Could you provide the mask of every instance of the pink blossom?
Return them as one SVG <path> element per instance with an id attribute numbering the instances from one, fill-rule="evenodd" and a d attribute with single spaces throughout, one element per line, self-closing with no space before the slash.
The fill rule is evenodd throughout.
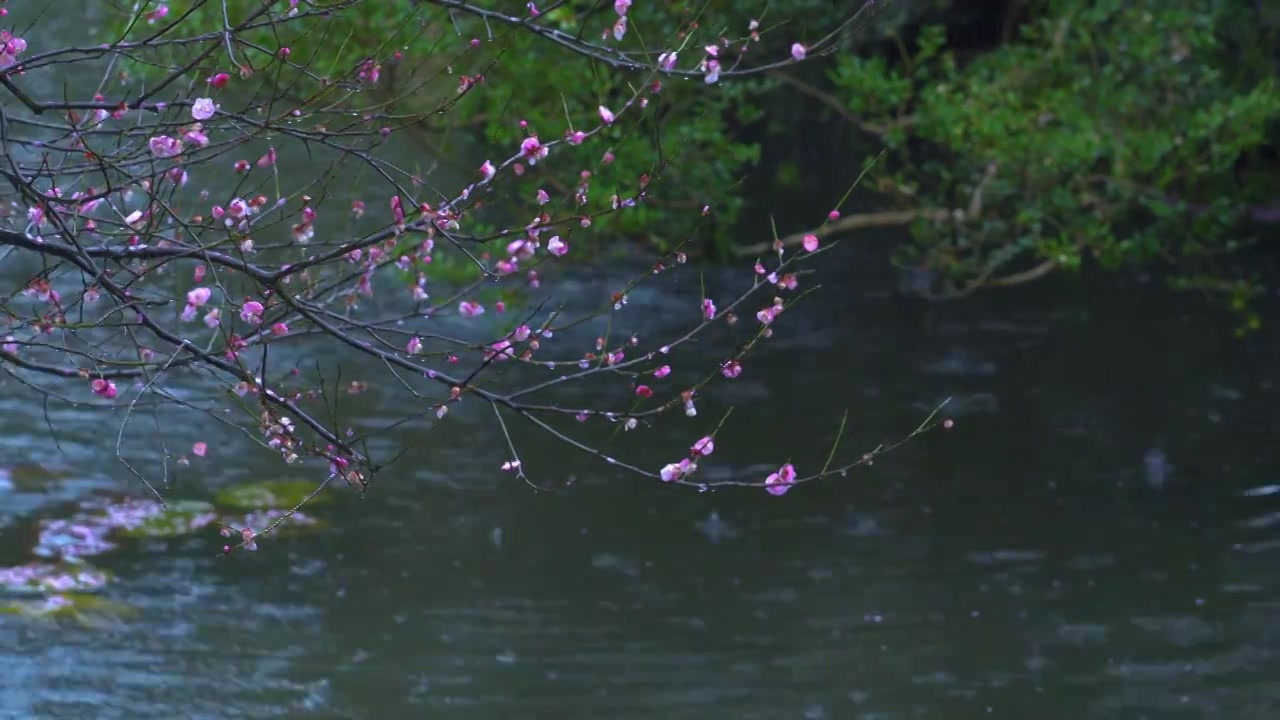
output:
<path id="1" fill-rule="evenodd" d="M 183 148 L 182 141 L 165 135 L 160 135 L 149 139 L 148 144 L 149 148 L 153 155 L 159 158 L 166 158 L 173 157 L 181 153 Z"/>
<path id="2" fill-rule="evenodd" d="M 218 327 L 220 323 L 220 310 L 216 308 L 212 309 L 204 316 L 203 321 L 206 326 L 212 329 Z"/>
<path id="3" fill-rule="evenodd" d="M 492 163 L 487 159 L 480 167 L 479 169 L 485 180 L 489 180 L 493 178 L 496 173 L 496 169 Z"/>
<path id="4" fill-rule="evenodd" d="M 477 317 L 485 312 L 483 305 L 471 301 L 465 300 L 459 303 L 458 310 L 459 314 L 465 317 Z"/>
<path id="5" fill-rule="evenodd" d="M 611 125 L 615 119 L 614 113 L 608 108 L 602 105 L 598 109 L 599 114 L 602 121 L 605 125 Z"/>
<path id="6" fill-rule="evenodd" d="M 505 361 L 516 357 L 514 348 L 509 340 L 504 339 L 493 344 L 490 348 L 488 357 L 495 359 L 500 362 Z"/>
<path id="7" fill-rule="evenodd" d="M 796 481 L 796 471 L 791 463 L 786 463 L 776 472 L 769 475 L 765 481 L 765 485 L 768 492 L 773 495 L 778 496 L 785 494 Z"/>
<path id="8" fill-rule="evenodd" d="M 817 236 L 812 234 L 807 234 L 803 236 L 802 241 L 803 248 L 808 252 L 815 252 L 819 246 L 819 240 Z"/>
<path id="9" fill-rule="evenodd" d="M 658 60 L 659 68 L 664 71 L 671 71 L 674 67 L 678 59 L 678 52 L 674 51 L 669 52 L 665 52 L 659 55 Z"/>
<path id="10" fill-rule="evenodd" d="M 681 479 L 698 470 L 696 462 L 688 458 L 684 458 L 678 463 L 674 463 L 666 465 L 661 469 L 659 474 L 661 479 L 665 482 L 673 482 Z"/>
<path id="11" fill-rule="evenodd" d="M 26 50 L 27 46 L 26 41 L 22 38 L 11 35 L 7 32 L 0 31 L 0 51 L 0 68 L 5 68 L 11 66 L 16 63 L 16 57 Z"/>
<path id="12" fill-rule="evenodd" d="M 287 335 L 289 331 L 289 327 L 284 322 L 276 322 L 271 327 L 271 331 L 273 335 L 277 337 Z"/>
<path id="13" fill-rule="evenodd" d="M 207 452 L 207 444 L 204 442 L 195 442 L 192 447 L 192 453 L 198 457 L 204 457 Z"/>
<path id="14" fill-rule="evenodd" d="M 701 307 L 703 315 L 706 320 L 712 320 L 716 315 L 717 309 L 713 301 L 708 298 L 703 298 Z"/>
<path id="15" fill-rule="evenodd" d="M 793 43 L 790 49 L 791 57 L 798 62 L 804 60 L 807 54 L 807 48 L 800 43 Z"/>
<path id="16" fill-rule="evenodd" d="M 641 398 L 648 398 L 652 397 L 653 393 L 652 389 L 646 385 L 638 385 L 635 390 L 635 394 Z"/>
<path id="17" fill-rule="evenodd" d="M 721 66 L 718 60 L 713 59 L 709 59 L 703 63 L 705 75 L 704 80 L 705 84 L 716 84 L 720 78 Z"/>
<path id="18" fill-rule="evenodd" d="M 192 117 L 198 121 L 203 121 L 212 117 L 217 110 L 217 106 L 212 98 L 199 98 L 194 101 L 191 110 Z"/>
<path id="19" fill-rule="evenodd" d="M 118 394 L 118 390 L 114 383 L 105 379 L 99 378 L 91 381 L 91 388 L 92 392 L 107 399 L 114 399 Z"/>
<path id="20" fill-rule="evenodd" d="M 229 74 L 224 72 L 219 72 L 207 79 L 207 83 L 216 88 L 222 88 L 226 86 L 231 78 Z"/>
<path id="21" fill-rule="evenodd" d="M 690 452 L 695 456 L 705 457 L 711 455 L 714 450 L 714 440 L 712 436 L 705 436 L 700 439 L 690 448 Z"/>
<path id="22" fill-rule="evenodd" d="M 243 304 L 240 313 L 241 320 L 247 323 L 256 324 L 261 323 L 264 307 L 261 302 L 251 300 Z"/>
<path id="23" fill-rule="evenodd" d="M 417 354 L 421 351 L 422 343 L 419 337 L 415 336 L 408 341 L 406 347 L 406 351 L 411 355 Z"/>
<path id="24" fill-rule="evenodd" d="M 615 0 L 614 4 L 615 12 L 620 16 L 625 16 L 632 3 L 632 0 Z"/>
<path id="25" fill-rule="evenodd" d="M 536 135 L 531 135 L 523 140 L 520 147 L 521 155 L 527 159 L 530 165 L 536 165 L 539 159 L 547 157 L 549 152 L 548 148 L 541 144 Z"/>
<path id="26" fill-rule="evenodd" d="M 731 379 L 738 378 L 742 371 L 741 364 L 736 360 L 731 359 L 725 362 L 721 367 L 721 371 L 724 377 Z"/>
<path id="27" fill-rule="evenodd" d="M 207 303 L 211 296 L 211 289 L 207 287 L 198 287 L 191 290 L 187 293 L 187 300 L 188 304 L 198 307 Z"/>
<path id="28" fill-rule="evenodd" d="M 657 378 L 663 378 L 669 375 L 671 371 L 670 365 L 664 365 L 654 370 L 653 375 Z"/>
<path id="29" fill-rule="evenodd" d="M 547 243 L 547 250 L 553 255 L 558 256 L 564 256 L 568 251 L 568 244 L 566 243 L 557 235 L 549 239 Z"/>

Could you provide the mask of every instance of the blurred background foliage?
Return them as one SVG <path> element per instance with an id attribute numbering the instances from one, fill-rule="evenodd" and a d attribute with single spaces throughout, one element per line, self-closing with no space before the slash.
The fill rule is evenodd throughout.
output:
<path id="1" fill-rule="evenodd" d="M 753 243 L 815 226 L 871 157 L 884 153 L 844 216 L 887 210 L 911 222 L 894 259 L 916 273 L 913 291 L 942 298 L 1088 267 L 1156 270 L 1177 286 L 1220 294 L 1244 313 L 1246 329 L 1261 320 L 1248 314 L 1249 300 L 1265 288 L 1247 257 L 1280 212 L 1280 4 L 1263 0 L 899 0 L 877 3 L 840 31 L 830 49 L 810 62 L 707 85 L 698 78 L 666 77 L 653 105 L 636 119 L 607 128 L 606 142 L 559 148 L 558 174 L 533 167 L 488 203 L 511 214 L 492 223 L 520 222 L 537 214 L 537 187 L 564 198 L 575 190 L 566 166 L 592 170 L 592 208 L 636 191 L 641 174 L 659 176 L 649 203 L 602 220 L 596 243 L 668 249 L 693 227 L 702 205 L 714 206 L 714 222 L 704 224 L 699 246 L 725 258 Z M 529 129 L 554 140 L 569 127 L 591 128 L 598 104 L 618 109 L 651 74 L 612 66 L 517 28 L 415 0 L 387 0 L 324 19 L 260 28 L 246 38 L 264 49 L 244 62 L 271 73 L 312 104 L 346 103 L 356 112 L 404 119 L 425 156 L 472 174 L 483 159 L 501 160 L 513 153 Z M 740 68 L 786 59 L 791 42 L 813 43 L 863 8 L 863 2 L 818 0 L 663 2 L 635 1 L 624 38 L 603 40 L 617 18 L 611 2 L 566 2 L 547 12 L 539 21 L 651 63 L 664 50 L 682 47 L 679 69 L 695 70 L 705 44 L 722 37 L 749 47 Z M 329 82 L 369 58 L 381 59 L 382 78 L 356 94 Z M 170 20 L 191 12 L 202 26 L 223 26 L 223 3 L 171 2 Z M 523 0 L 476 3 L 516 17 L 527 14 Z M 229 0 L 231 22 L 261 8 L 260 0 Z M 313 77 L 283 67 L 270 53 L 290 46 L 292 63 L 312 68 Z M 142 38 L 155 27 L 122 23 L 107 32 Z M 197 76 L 225 69 L 225 56 L 196 67 Z M 459 95 L 459 84 L 482 74 L 477 90 Z M 752 19 L 759 20 L 759 39 L 747 42 Z"/>

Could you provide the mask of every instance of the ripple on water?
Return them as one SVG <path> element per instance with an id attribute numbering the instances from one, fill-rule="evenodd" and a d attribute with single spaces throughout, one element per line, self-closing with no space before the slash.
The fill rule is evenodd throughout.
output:
<path id="1" fill-rule="evenodd" d="M 1218 630 L 1201 619 L 1190 616 L 1165 616 L 1163 617 L 1136 617 L 1130 620 L 1134 626 L 1148 632 L 1159 636 L 1165 641 L 1174 646 L 1185 648 L 1216 642 L 1221 638 Z"/>

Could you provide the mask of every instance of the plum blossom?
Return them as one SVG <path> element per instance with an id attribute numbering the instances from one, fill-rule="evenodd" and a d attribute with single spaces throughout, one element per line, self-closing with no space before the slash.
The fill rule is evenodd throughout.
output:
<path id="1" fill-rule="evenodd" d="M 687 457 L 676 463 L 667 464 L 660 470 L 659 475 L 664 482 L 673 482 L 681 479 L 691 474 L 698 469 L 696 462 Z"/>
<path id="2" fill-rule="evenodd" d="M 207 452 L 207 444 L 204 442 L 195 442 L 192 447 L 192 453 L 198 457 L 204 457 Z"/>
<path id="3" fill-rule="evenodd" d="M 778 471 L 768 475 L 765 481 L 765 485 L 768 492 L 773 495 L 778 496 L 785 494 L 796 481 L 796 472 L 794 467 L 791 463 L 787 463 L 780 467 Z"/>
<path id="4" fill-rule="evenodd" d="M 620 16 L 625 16 L 632 4 L 632 0 L 615 0 L 614 5 L 615 12 Z"/>
<path id="5" fill-rule="evenodd" d="M 480 167 L 479 169 L 485 180 L 489 180 L 493 178 L 496 173 L 496 169 L 490 160 L 486 160 Z"/>
<path id="6" fill-rule="evenodd" d="M 114 383 L 105 379 L 99 378 L 91 381 L 91 389 L 93 393 L 98 395 L 107 399 L 114 399 L 118 394 L 118 390 Z"/>
<path id="7" fill-rule="evenodd" d="M 775 306 L 771 306 L 758 312 L 756 316 L 758 321 L 763 324 L 768 325 L 776 318 L 779 313 L 780 309 Z"/>
<path id="8" fill-rule="evenodd" d="M 703 298 L 701 307 L 703 315 L 706 320 L 712 320 L 716 315 L 717 309 L 713 301 L 708 298 Z"/>
<path id="9" fill-rule="evenodd" d="M 819 240 L 815 234 L 805 234 L 802 239 L 802 244 L 805 251 L 812 253 L 818 249 L 819 245 Z"/>
<path id="10" fill-rule="evenodd" d="M 793 43 L 790 49 L 791 58 L 798 62 L 804 60 L 807 54 L 807 49 L 802 43 Z"/>
<path id="11" fill-rule="evenodd" d="M 159 158 L 169 158 L 180 154 L 183 149 L 183 144 L 181 140 L 163 135 L 159 135 L 149 139 L 148 144 L 149 148 L 153 155 Z"/>
<path id="12" fill-rule="evenodd" d="M 736 359 L 731 359 L 722 364 L 721 369 L 722 374 L 725 378 L 732 379 L 739 377 L 742 371 L 741 364 Z"/>
<path id="13" fill-rule="evenodd" d="M 406 350 L 408 354 L 413 355 L 419 353 L 422 348 L 422 343 L 420 338 L 414 335 L 408 342 L 406 346 Z"/>
<path id="14" fill-rule="evenodd" d="M 258 324 L 262 322 L 262 315 L 264 311 L 264 307 L 261 302 L 249 300 L 242 305 L 240 316 L 241 320 L 247 323 Z"/>
<path id="15" fill-rule="evenodd" d="M 559 236 L 554 236 L 547 241 L 547 251 L 558 257 L 563 256 L 568 252 L 568 244 L 563 241 Z"/>
<path id="16" fill-rule="evenodd" d="M 716 84 L 720 78 L 721 66 L 718 60 L 714 59 L 709 59 L 703 63 L 705 75 L 704 80 L 705 84 Z"/>
<path id="17" fill-rule="evenodd" d="M 6 31 L 0 31 L 0 68 L 6 68 L 15 64 L 17 56 L 26 50 L 27 44 L 24 39 L 12 35 Z"/>
<path id="18" fill-rule="evenodd" d="M 653 373 L 654 377 L 659 378 L 663 378 L 670 374 L 671 370 L 670 365 L 663 365 L 655 370 Z"/>
<path id="19" fill-rule="evenodd" d="M 658 60 L 659 68 L 664 71 L 671 71 L 675 66 L 678 59 L 678 52 L 674 51 L 669 52 L 665 52 L 659 55 Z"/>
<path id="20" fill-rule="evenodd" d="M 187 302 L 181 315 L 182 322 L 189 322 L 194 319 L 198 308 L 207 303 L 211 295 L 211 290 L 206 287 L 199 287 L 192 290 L 187 293 Z"/>
<path id="21" fill-rule="evenodd" d="M 711 455 L 714 450 L 714 438 L 711 436 L 704 436 L 696 442 L 690 449 L 691 454 L 697 457 L 705 457 Z"/>
<path id="22" fill-rule="evenodd" d="M 197 98 L 193 103 L 191 110 L 192 117 L 198 121 L 202 121 L 207 120 L 213 116 L 217 110 L 217 104 L 210 98 Z"/>
<path id="23" fill-rule="evenodd" d="M 515 351 L 510 340 L 504 339 L 491 345 L 486 357 L 502 362 L 516 357 Z"/>
<path id="24" fill-rule="evenodd" d="M 464 317 L 476 317 L 484 313 L 485 309 L 483 305 L 471 301 L 465 300 L 459 303 L 458 308 L 458 313 Z"/>
<path id="25" fill-rule="evenodd" d="M 536 165 L 538 160 L 547 157 L 549 149 L 540 142 L 536 135 L 531 135 L 522 141 L 520 147 L 521 155 L 527 159 L 530 165 Z"/>
<path id="26" fill-rule="evenodd" d="M 615 114 L 610 109 L 605 106 L 601 105 L 598 109 L 599 114 L 602 121 L 605 125 L 611 125 L 615 119 Z"/>

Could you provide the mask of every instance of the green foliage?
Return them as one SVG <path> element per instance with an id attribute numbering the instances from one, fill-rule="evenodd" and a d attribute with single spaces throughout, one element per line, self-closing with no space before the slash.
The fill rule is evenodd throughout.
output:
<path id="1" fill-rule="evenodd" d="M 604 105 L 616 111 L 650 78 L 643 73 L 613 68 L 564 48 L 523 29 L 452 12 L 415 0 L 364 2 L 357 9 L 290 23 L 264 24 L 236 36 L 258 50 L 237 46 L 237 61 L 279 88 L 290 87 L 290 100 L 312 109 L 339 105 L 363 114 L 379 114 L 393 127 L 404 125 L 426 154 L 471 178 L 486 157 L 496 163 L 514 154 L 530 130 L 551 141 L 572 129 L 588 129 L 598 123 L 597 106 Z M 635 107 L 599 141 L 555 149 L 559 157 L 502 186 L 498 215 L 474 216 L 483 231 L 525 222 L 537 214 L 536 191 L 543 187 L 562 212 L 570 207 L 579 169 L 592 172 L 588 212 L 607 209 L 613 195 L 634 196 L 645 173 L 656 179 L 646 204 L 601 220 L 608 231 L 589 234 L 592 238 L 645 240 L 665 250 L 693 229 L 702 206 L 712 204 L 720 220 L 716 227 L 725 234 L 744 203 L 734 187 L 759 157 L 759 147 L 735 140 L 728 122 L 747 123 L 760 117 L 752 98 L 759 85 L 744 80 L 709 86 L 697 80 L 664 78 L 662 90 L 643 111 Z M 748 16 L 734 3 L 642 2 L 630 9 L 630 29 L 623 41 L 605 43 L 653 60 L 659 52 L 680 46 L 685 67 L 697 61 L 703 44 L 723 32 L 727 37 L 745 36 Z M 223 27 L 223 5 L 233 28 L 263 8 L 260 0 L 170 2 L 170 19 L 179 18 L 191 28 Z M 541 23 L 597 41 L 616 18 L 611 4 L 568 2 L 539 19 Z M 358 93 L 343 90 L 336 81 L 370 57 L 382 62 L 381 79 Z M 156 31 L 154 25 L 130 22 L 122 15 L 106 33 L 136 40 Z M 196 64 L 191 74 L 201 80 L 219 70 L 236 73 L 224 51 Z M 525 15 L 524 2 L 505 1 L 484 5 L 517 16 Z M 190 61 L 187 48 L 175 48 L 169 60 L 176 65 Z M 485 80 L 466 93 L 459 93 L 461 81 L 483 75 Z M 160 69 L 141 65 L 130 71 L 157 75 Z M 289 66 L 276 55 L 282 46 L 290 49 Z M 808 0 L 802 4 L 815 14 L 824 3 Z M 315 4 L 320 7 L 346 5 L 333 0 Z M 690 32 L 691 21 L 708 30 Z M 477 47 L 468 45 L 469 38 L 484 39 Z M 613 162 L 601 160 L 607 150 Z"/>
<path id="2" fill-rule="evenodd" d="M 1193 279 L 1213 257 L 1248 243 L 1235 230 L 1239 210 L 1262 197 L 1235 186 L 1230 175 L 1238 157 L 1265 142 L 1280 120 L 1280 97 L 1262 29 L 1241 22 L 1239 3 L 1196 3 L 1042 0 L 1030 3 L 1031 18 L 1014 41 L 967 59 L 948 47 L 945 27 L 927 27 L 899 62 L 850 55 L 841 58 L 830 75 L 847 107 L 871 126 L 882 128 L 882 142 L 893 151 L 892 174 L 881 187 L 913 207 L 968 209 L 976 189 L 981 188 L 981 212 L 950 223 L 921 221 L 914 229 L 915 242 L 901 259 L 938 270 L 953 287 L 966 288 L 1043 260 L 1073 270 L 1088 258 L 1106 268 L 1157 261 L 1176 261 Z M 1250 67 L 1241 67 L 1241 47 L 1249 49 Z"/>

